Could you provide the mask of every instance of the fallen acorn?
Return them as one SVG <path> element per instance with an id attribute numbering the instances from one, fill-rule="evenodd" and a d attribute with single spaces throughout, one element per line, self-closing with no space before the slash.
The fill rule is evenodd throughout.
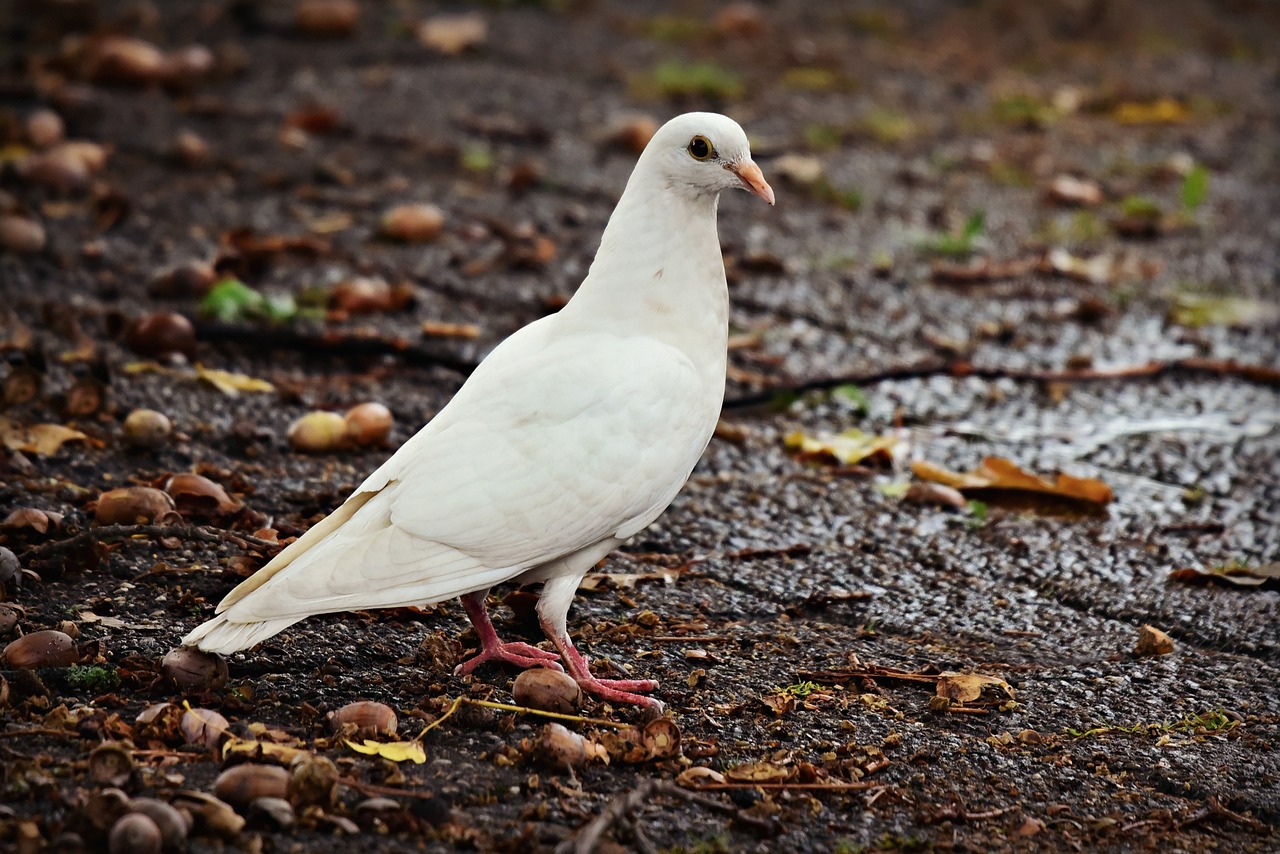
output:
<path id="1" fill-rule="evenodd" d="M 606 132 L 605 137 L 609 143 L 634 153 L 642 152 L 658 129 L 659 124 L 653 117 L 646 115 L 628 115 L 620 118 L 612 124 Z"/>
<path id="2" fill-rule="evenodd" d="M 608 763 L 608 754 L 601 745 L 571 731 L 557 723 L 547 723 L 544 727 L 532 748 L 532 755 L 535 760 L 549 767 L 562 770 L 570 770 L 582 768 L 591 760 L 598 759 Z"/>
<path id="3" fill-rule="evenodd" d="M 172 421 L 165 415 L 157 411 L 143 408 L 130 412 L 123 424 L 123 435 L 126 443 L 135 448 L 155 448 L 168 439 L 172 432 Z"/>
<path id="4" fill-rule="evenodd" d="M 13 551 L 4 546 L 0 546 L 0 598 L 4 598 L 6 591 L 11 589 L 16 590 L 21 589 L 23 577 L 21 563 Z"/>
<path id="5" fill-rule="evenodd" d="M 656 718 L 648 723 L 643 730 L 643 742 L 648 751 L 650 757 L 654 759 L 671 759 L 681 754 L 681 732 L 675 721 L 669 717 Z"/>
<path id="6" fill-rule="evenodd" d="M 40 393 L 43 382 L 42 373 L 31 365 L 17 365 L 12 367 L 3 380 L 3 403 L 7 406 L 14 406 L 34 400 Z"/>
<path id="7" fill-rule="evenodd" d="M 228 720 L 219 713 L 213 710 L 201 708 L 191 708 L 184 712 L 179 722 L 179 731 L 186 743 L 203 746 L 207 749 L 216 751 L 219 746 L 230 737 Z"/>
<path id="8" fill-rule="evenodd" d="M 336 732 L 346 725 L 354 725 L 356 729 L 356 737 L 362 737 L 362 731 L 370 735 L 395 735 L 398 728 L 397 715 L 391 707 L 379 702 L 371 701 L 357 701 L 347 704 L 335 711 L 330 713 L 328 717 L 331 725 Z"/>
<path id="9" fill-rule="evenodd" d="M 298 418 L 289 428 L 287 438 L 290 446 L 299 451 L 311 453 L 322 453 L 334 451 L 344 447 L 347 441 L 347 425 L 343 416 L 333 412 L 323 411 L 312 411 Z"/>
<path id="10" fill-rule="evenodd" d="M 140 355 L 152 358 L 170 358 L 177 354 L 189 360 L 194 360 L 196 352 L 196 333 L 191 321 L 179 313 L 170 311 L 158 311 L 146 315 L 136 321 L 126 333 L 125 340 L 129 348 Z"/>
<path id="11" fill-rule="evenodd" d="M 358 446 L 365 447 L 381 446 L 388 440 L 394 423 L 394 416 L 385 405 L 375 402 L 366 402 L 353 407 L 345 414 L 344 419 L 347 437 Z"/>
<path id="12" fill-rule="evenodd" d="M 181 689 L 201 689 L 221 687 L 227 680 L 229 673 L 225 660 L 218 654 L 205 652 L 189 647 L 178 647 L 164 656 L 161 663 L 161 671 L 164 677 Z"/>
<path id="13" fill-rule="evenodd" d="M 29 156 L 23 160 L 19 169 L 19 176 L 26 183 L 65 194 L 82 191 L 88 187 L 92 174 L 85 160 L 73 149 L 67 149 L 64 143 L 47 150 Z"/>
<path id="14" fill-rule="evenodd" d="M 379 233 L 387 238 L 408 243 L 426 242 L 437 238 L 443 230 L 445 219 L 444 214 L 438 207 L 428 204 L 402 204 L 387 210 L 379 220 Z"/>
<path id="15" fill-rule="evenodd" d="M 80 656 L 73 639 L 65 633 L 54 630 L 42 630 L 25 635 L 9 643 L 0 655 L 7 666 L 16 669 L 30 669 L 68 667 L 79 662 Z"/>
<path id="16" fill-rule="evenodd" d="M 173 794 L 173 806 L 191 814 L 195 819 L 195 827 L 203 835 L 212 835 L 225 839 L 231 839 L 238 835 L 244 828 L 246 821 L 226 802 L 205 792 L 183 790 Z"/>
<path id="17" fill-rule="evenodd" d="M 164 519 L 171 514 L 176 514 L 174 501 L 166 492 L 150 487 L 135 487 L 120 488 L 104 492 L 97 500 L 94 510 L 94 520 L 96 524 L 104 525 L 123 524 L 150 524 Z"/>
<path id="18" fill-rule="evenodd" d="M 405 815 L 405 807 L 399 802 L 387 797 L 373 797 L 359 802 L 355 808 L 356 821 L 363 830 L 370 831 L 378 831 L 379 827 L 394 831 L 401 830 L 397 825 L 396 819 Z"/>
<path id="19" fill-rule="evenodd" d="M 292 763 L 286 794 L 289 801 L 297 807 L 317 805 L 326 809 L 332 808 L 336 802 L 340 775 L 336 766 L 330 759 L 321 756 L 303 755 Z"/>
<path id="20" fill-rule="evenodd" d="M 43 250 L 46 242 L 46 235 L 44 227 L 34 219 L 14 214 L 0 215 L 0 247 L 16 254 L 34 254 Z"/>
<path id="21" fill-rule="evenodd" d="M 212 264 L 198 260 L 187 260 L 162 270 L 153 277 L 148 287 L 149 296 L 165 298 L 183 298 L 202 297 L 212 288 L 217 279 L 217 274 Z"/>
<path id="22" fill-rule="evenodd" d="M 538 667 L 528 669 L 519 674 L 515 680 L 512 691 L 516 704 L 536 709 L 564 714 L 576 713 L 581 704 L 583 696 L 582 690 L 572 678 L 566 674 L 549 668 Z"/>
<path id="23" fill-rule="evenodd" d="M 154 822 L 161 836 L 161 848 L 165 851 L 180 851 L 185 849 L 187 838 L 191 828 L 189 817 L 168 803 L 155 798 L 133 798 L 129 803 L 130 812 L 145 815 Z"/>
<path id="24" fill-rule="evenodd" d="M 193 473 L 180 473 L 172 476 L 165 482 L 164 491 L 173 498 L 177 509 L 184 517 L 211 518 L 232 513 L 240 509 L 241 504 L 232 498 L 221 485 L 201 475 Z"/>
<path id="25" fill-rule="evenodd" d="M 93 789 L 85 802 L 82 813 L 92 826 L 102 833 L 107 833 L 121 817 L 129 812 L 130 799 L 124 791 L 115 787 Z"/>
<path id="26" fill-rule="evenodd" d="M 312 37 L 338 37 L 350 35 L 356 30 L 359 19 L 360 9 L 356 0 L 300 0 L 295 7 L 295 25 L 299 32 Z"/>
<path id="27" fill-rule="evenodd" d="M 215 780 L 213 791 L 217 797 L 233 805 L 246 806 L 257 798 L 266 797 L 285 798 L 287 793 L 291 776 L 286 769 L 272 765 L 250 764 L 241 764 L 224 770 Z"/>
<path id="28" fill-rule="evenodd" d="M 123 786 L 136 766 L 131 753 L 124 745 L 117 742 L 102 742 L 90 753 L 88 759 L 89 780 L 99 785 Z"/>
<path id="29" fill-rule="evenodd" d="M 276 797 L 259 797 L 250 802 L 247 810 L 249 821 L 255 826 L 265 830 L 274 831 L 286 831 L 292 828 L 296 821 L 296 815 L 293 807 L 287 799 Z"/>
<path id="30" fill-rule="evenodd" d="M 25 128 L 28 141 L 35 147 L 41 149 L 48 148 L 61 142 L 65 136 L 65 125 L 60 115 L 49 108 L 42 108 L 35 111 L 28 116 L 25 124 Z"/>
<path id="31" fill-rule="evenodd" d="M 100 82 L 135 84 L 145 84 L 160 79 L 165 69 L 165 54 L 154 44 L 140 39 L 120 36 L 109 36 L 98 43 L 91 54 L 88 72 L 90 79 Z"/>
<path id="32" fill-rule="evenodd" d="M 30 507 L 22 507 L 14 510 L 0 523 L 0 527 L 12 530 L 30 529 L 42 534 L 46 533 L 51 530 L 57 531 L 61 526 L 64 514 Z"/>
<path id="33" fill-rule="evenodd" d="M 120 818 L 112 827 L 108 839 L 108 849 L 111 854 L 160 854 L 162 847 L 162 834 L 155 822 L 148 816 L 142 813 L 128 813 Z"/>
<path id="34" fill-rule="evenodd" d="M 17 626 L 19 620 L 25 613 L 20 606 L 9 604 L 0 604 L 0 637 L 6 637 L 14 632 Z"/>

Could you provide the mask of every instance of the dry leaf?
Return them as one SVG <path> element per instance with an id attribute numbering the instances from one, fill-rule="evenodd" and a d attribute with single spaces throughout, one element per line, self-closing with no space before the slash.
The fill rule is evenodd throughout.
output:
<path id="1" fill-rule="evenodd" d="M 984 704 L 1001 704 L 1014 698 L 1014 691 L 1004 680 L 997 677 L 974 673 L 943 672 L 938 679 L 936 689 L 937 696 L 957 703 L 974 703 L 980 701 Z"/>
<path id="2" fill-rule="evenodd" d="M 242 374 L 218 369 L 208 369 L 197 365 L 197 378 L 210 384 L 228 396 L 235 397 L 241 392 L 271 392 L 275 390 L 273 385 L 267 381 Z"/>
<path id="3" fill-rule="evenodd" d="M 679 574 L 670 570 L 657 570 L 652 572 L 630 573 L 590 573 L 583 578 L 579 585 L 578 590 L 582 592 L 597 592 L 611 587 L 621 590 L 630 590 L 635 588 L 640 581 L 656 580 L 661 581 L 665 584 L 674 584 Z"/>
<path id="4" fill-rule="evenodd" d="M 967 474 L 954 472 L 926 461 L 914 461 L 911 469 L 920 479 L 950 486 L 968 494 L 975 492 L 994 493 L 1006 492 L 1040 494 L 1096 506 L 1104 506 L 1114 499 L 1113 491 L 1104 483 L 1096 479 L 1075 477 L 1058 472 L 1052 481 L 1025 471 L 1006 459 L 988 456 L 973 472 Z"/>
<path id="5" fill-rule="evenodd" d="M 846 465 L 872 461 L 892 463 L 895 448 L 902 442 L 896 435 L 875 436 L 856 429 L 849 429 L 837 435 L 826 434 L 813 438 L 800 431 L 793 432 L 785 437 L 785 447 L 798 451 L 801 458 L 825 461 L 834 461 Z"/>
<path id="6" fill-rule="evenodd" d="M 436 15 L 422 22 L 418 27 L 416 33 L 418 41 L 424 46 L 446 55 L 453 56 L 460 54 L 469 48 L 482 44 L 487 38 L 487 23 L 484 17 L 478 13 Z"/>
<path id="7" fill-rule="evenodd" d="M 376 755 L 394 762 L 412 761 L 416 764 L 423 764 L 426 760 L 425 752 L 420 742 L 415 741 L 382 743 L 366 739 L 359 745 L 349 740 L 344 740 L 345 744 L 354 751 L 368 755 Z"/>
<path id="8" fill-rule="evenodd" d="M 758 783 L 773 783 L 785 781 L 789 773 L 787 768 L 768 762 L 747 762 L 726 770 L 725 777 L 735 782 Z"/>
<path id="9" fill-rule="evenodd" d="M 1191 115 L 1190 110 L 1182 103 L 1172 98 L 1164 97 L 1149 102 L 1121 102 L 1112 109 L 1110 114 L 1112 119 L 1123 124 L 1178 124 L 1187 122 Z"/>
<path id="10" fill-rule="evenodd" d="M 1170 321 L 1179 325 L 1197 328 L 1205 326 L 1225 326 L 1239 328 L 1270 325 L 1280 320 L 1280 305 L 1259 300 L 1240 297 L 1185 294 L 1179 294 L 1170 310 Z"/>
<path id="11" fill-rule="evenodd" d="M 292 763 L 295 759 L 311 755 L 309 751 L 288 745 L 254 740 L 240 739 L 234 737 L 223 746 L 223 759 L 233 755 L 242 755 L 252 757 L 269 757 L 277 760 L 286 766 Z"/>
<path id="12" fill-rule="evenodd" d="M 464 323 L 453 323 L 427 320 L 421 323 L 421 330 L 424 336 L 435 337 L 451 337 L 469 339 L 477 339 L 481 333 L 480 327 L 474 324 Z"/>
<path id="13" fill-rule="evenodd" d="M 1205 569 L 1187 568 L 1176 570 L 1170 573 L 1170 578 L 1183 582 L 1204 584 L 1216 582 L 1249 589 L 1280 589 L 1280 563 L 1271 563 L 1258 567 L 1251 567 L 1235 565 L 1222 566 Z"/>
<path id="14" fill-rule="evenodd" d="M 698 789 L 708 785 L 716 785 L 723 784 L 727 781 L 724 775 L 710 768 L 699 766 L 693 766 L 682 771 L 676 778 L 677 785 L 689 789 Z"/>
<path id="15" fill-rule="evenodd" d="M 1139 635 L 1133 653 L 1138 656 L 1157 656 L 1169 654 L 1174 651 L 1174 642 L 1168 634 L 1150 625 L 1143 625 L 1139 630 Z"/>
<path id="16" fill-rule="evenodd" d="M 30 427 L 23 427 L 6 418 L 0 418 L 0 441 L 8 450 L 37 454 L 41 456 L 51 456 L 57 453 L 65 443 L 72 441 L 89 441 L 89 437 L 80 431 L 60 425 L 48 423 L 37 424 Z"/>

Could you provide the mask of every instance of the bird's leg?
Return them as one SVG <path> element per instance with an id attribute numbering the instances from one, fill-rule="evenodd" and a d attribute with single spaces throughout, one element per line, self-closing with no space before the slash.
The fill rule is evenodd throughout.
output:
<path id="1" fill-rule="evenodd" d="M 588 659 L 576 649 L 568 635 L 566 622 L 568 606 L 577 588 L 579 576 L 559 576 L 546 582 L 538 603 L 539 620 L 544 632 L 559 652 L 564 661 L 568 673 L 584 691 L 595 695 L 607 701 L 637 705 L 662 710 L 664 705 L 658 700 L 635 693 L 653 691 L 659 686 L 655 680 L 630 680 L 598 679 L 591 674 Z"/>
<path id="2" fill-rule="evenodd" d="M 562 671 L 558 655 L 523 642 L 503 642 L 499 638 L 486 609 L 485 600 L 488 590 L 462 595 L 461 602 L 477 633 L 481 646 L 479 654 L 455 667 L 455 675 L 469 674 L 481 664 L 490 661 L 501 661 L 525 668 L 540 666 Z"/>

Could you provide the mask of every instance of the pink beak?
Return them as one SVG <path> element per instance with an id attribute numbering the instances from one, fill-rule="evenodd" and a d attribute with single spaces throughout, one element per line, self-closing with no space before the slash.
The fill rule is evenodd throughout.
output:
<path id="1" fill-rule="evenodd" d="M 765 179 L 759 167 L 752 160 L 746 160 L 727 166 L 731 171 L 736 174 L 742 183 L 743 187 L 766 202 L 771 206 L 775 204 L 775 196 L 772 189 Z"/>

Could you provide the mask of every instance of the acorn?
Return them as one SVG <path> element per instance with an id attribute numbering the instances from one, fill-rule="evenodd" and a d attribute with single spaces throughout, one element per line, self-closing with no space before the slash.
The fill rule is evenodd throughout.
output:
<path id="1" fill-rule="evenodd" d="M 102 408 L 106 401 L 107 390 L 103 383 L 93 376 L 81 376 L 65 392 L 62 408 L 64 415 L 70 418 L 84 418 L 97 412 Z"/>
<path id="2" fill-rule="evenodd" d="M 287 796 L 290 802 L 297 807 L 317 805 L 327 809 L 332 807 L 337 800 L 339 773 L 337 767 L 330 759 L 322 756 L 304 755 L 295 760 L 292 764 L 287 791 Z"/>
<path id="3" fill-rule="evenodd" d="M 95 829 L 104 834 L 123 816 L 129 812 L 130 799 L 124 791 L 115 787 L 109 787 L 91 790 L 82 810 L 83 815 Z"/>
<path id="4" fill-rule="evenodd" d="M 90 176 L 100 173 L 105 168 L 108 156 L 108 148 L 104 145 L 87 140 L 69 140 L 60 144 L 51 150 L 71 162 L 77 163 L 85 169 Z"/>
<path id="5" fill-rule="evenodd" d="M 296 815 L 293 807 L 288 800 L 276 797 L 260 797 L 255 799 L 249 804 L 248 811 L 249 818 L 255 826 L 272 831 L 286 831 L 292 828 L 296 821 Z"/>
<path id="6" fill-rule="evenodd" d="M 426 242 L 437 238 L 443 230 L 445 219 L 444 214 L 438 207 L 428 204 L 402 204 L 387 210 L 379 220 L 379 233 L 387 238 L 408 243 Z"/>
<path id="7" fill-rule="evenodd" d="M 158 79 L 165 70 L 165 54 L 156 46 L 140 39 L 118 36 L 109 36 L 98 43 L 90 58 L 89 75 L 94 81 L 136 84 L 145 84 Z"/>
<path id="8" fill-rule="evenodd" d="M 194 44 L 172 51 L 165 55 L 158 72 L 159 76 L 168 84 L 180 87 L 188 85 L 208 75 L 215 67 L 216 59 L 212 51 L 203 45 Z"/>
<path id="9" fill-rule="evenodd" d="M 669 759 L 680 755 L 681 737 L 680 729 L 674 720 L 666 717 L 652 719 L 643 729 L 643 742 L 651 758 L 658 759 Z"/>
<path id="10" fill-rule="evenodd" d="M 59 114 L 48 108 L 42 108 L 35 111 L 28 116 L 25 124 L 27 138 L 33 146 L 39 149 L 48 148 L 61 142 L 65 136 L 65 125 Z"/>
<path id="11" fill-rule="evenodd" d="M 12 530 L 28 529 L 44 534 L 51 530 L 56 531 L 62 526 L 63 514 L 31 507 L 20 507 L 10 512 L 8 516 L 0 523 L 0 527 Z"/>
<path id="12" fill-rule="evenodd" d="M 201 260 L 186 260 L 158 272 L 152 279 L 147 291 L 151 296 L 166 298 L 182 298 L 203 297 L 217 281 L 217 273 L 212 264 Z"/>
<path id="13" fill-rule="evenodd" d="M 0 604 L 0 638 L 6 637 L 13 633 L 17 626 L 18 621 L 24 612 L 17 606 L 6 604 Z"/>
<path id="14" fill-rule="evenodd" d="M 655 119 L 647 115 L 629 115 L 621 118 L 614 122 L 606 133 L 606 137 L 610 143 L 631 152 L 637 153 L 642 152 L 658 129 L 659 125 Z"/>
<path id="15" fill-rule="evenodd" d="M 45 151 L 30 155 L 19 166 L 19 176 L 24 182 L 63 193 L 71 193 L 83 190 L 88 186 L 91 177 L 91 173 L 84 160 L 73 151 L 65 148 L 63 143 Z"/>
<path id="16" fill-rule="evenodd" d="M 153 821 L 160 832 L 162 849 L 166 851 L 180 851 L 184 849 L 190 828 L 189 821 L 184 814 L 168 803 L 154 798 L 141 797 L 132 799 L 129 804 L 130 812 L 146 815 Z"/>
<path id="17" fill-rule="evenodd" d="M 519 674 L 515 680 L 512 691 L 516 704 L 532 708 L 564 714 L 575 713 L 580 706 L 583 696 L 582 690 L 572 678 L 566 674 L 549 668 L 538 667 L 528 669 Z"/>
<path id="18" fill-rule="evenodd" d="M 94 512 L 94 520 L 96 524 L 104 525 L 121 524 L 151 524 L 175 511 L 175 503 L 168 494 L 155 488 L 134 486 L 115 489 L 103 493 L 97 500 Z"/>
<path id="19" fill-rule="evenodd" d="M 160 854 L 162 847 L 162 834 L 155 822 L 148 816 L 142 813 L 128 813 L 120 818 L 111 829 L 108 839 L 108 849 L 111 854 Z"/>
<path id="20" fill-rule="evenodd" d="M 173 156 L 182 164 L 193 169 L 207 164 L 210 159 L 210 146 L 205 139 L 193 131 L 184 129 L 177 134 L 172 145 Z"/>
<path id="21" fill-rule="evenodd" d="M 299 32 L 312 37 L 338 37 L 350 35 L 356 30 L 359 19 L 360 9 L 356 0 L 300 0 L 295 8 L 295 24 Z"/>
<path id="22" fill-rule="evenodd" d="M 173 426 L 171 420 L 163 413 L 150 409 L 142 408 L 130 412 L 123 424 L 123 433 L 125 441 L 130 445 L 137 448 L 154 448 L 167 440 L 172 432 Z"/>
<path id="23" fill-rule="evenodd" d="M 7 666 L 16 669 L 28 669 L 68 667 L 79 662 L 80 655 L 72 638 L 63 632 L 52 630 L 44 630 L 25 635 L 9 643 L 0 655 Z"/>
<path id="24" fill-rule="evenodd" d="M 0 247 L 16 254 L 36 254 L 43 250 L 46 242 L 45 228 L 36 220 L 15 214 L 0 215 Z"/>
<path id="25" fill-rule="evenodd" d="M 211 518 L 232 513 L 240 508 L 241 504 L 235 500 L 217 483 L 201 475 L 187 472 L 173 475 L 165 482 L 164 491 L 172 497 L 178 510 L 184 517 Z"/>
<path id="26" fill-rule="evenodd" d="M 405 811 L 405 807 L 398 801 L 384 797 L 374 797 L 363 800 L 356 805 L 355 810 L 357 823 L 366 831 L 375 830 L 379 824 L 388 825 L 394 817 L 402 815 Z"/>
<path id="27" fill-rule="evenodd" d="M 226 683 L 229 673 L 225 660 L 218 654 L 205 652 L 189 647 L 178 647 L 164 656 L 161 665 L 161 673 L 180 689 L 193 689 L 218 688 Z"/>
<path id="28" fill-rule="evenodd" d="M 176 793 L 173 797 L 174 806 L 193 815 L 202 835 L 212 835 L 225 839 L 232 839 L 242 831 L 246 823 L 244 818 L 238 815 L 232 807 L 222 800 L 204 792 L 184 790 Z"/>
<path id="29" fill-rule="evenodd" d="M 394 416 L 385 405 L 375 402 L 366 402 L 353 407 L 344 415 L 346 437 L 355 444 L 362 447 L 374 447 L 384 445 L 389 437 L 394 423 Z"/>
<path id="30" fill-rule="evenodd" d="M 0 598 L 3 598 L 3 592 L 7 589 L 20 589 L 22 585 L 22 569 L 21 564 L 14 552 L 6 547 L 0 545 Z"/>
<path id="31" fill-rule="evenodd" d="M 581 768 L 592 759 L 599 758 L 608 761 L 608 755 L 602 746 L 589 740 L 557 723 L 547 723 L 532 748 L 533 757 L 538 761 L 552 768 L 566 770 Z"/>
<path id="32" fill-rule="evenodd" d="M 290 427 L 287 434 L 288 442 L 295 450 L 311 453 L 321 453 L 330 452 L 341 448 L 347 443 L 347 425 L 344 417 L 334 412 L 322 411 L 312 411 L 298 418 Z"/>
<path id="33" fill-rule="evenodd" d="M 14 406 L 34 400 L 40 393 L 44 381 L 41 372 L 31 365 L 20 364 L 11 367 L 9 373 L 4 377 L 2 390 L 3 402 L 6 406 Z"/>
<path id="34" fill-rule="evenodd" d="M 396 308 L 396 296 L 391 285 L 383 278 L 358 276 L 340 281 L 329 295 L 328 305 L 331 309 L 349 314 L 375 313 L 391 311 Z"/>
<path id="35" fill-rule="evenodd" d="M 119 742 L 102 742 L 90 753 L 88 759 L 88 768 L 90 780 L 99 785 L 109 784 L 120 785 L 124 783 L 134 769 L 135 765 L 131 752 Z"/>
<path id="36" fill-rule="evenodd" d="M 255 799 L 262 797 L 285 798 L 291 777 L 287 770 L 278 766 L 255 764 L 241 764 L 225 770 L 216 778 L 213 789 L 215 795 L 228 803 L 233 805 L 246 806 Z"/>
<path id="37" fill-rule="evenodd" d="M 184 315 L 170 311 L 157 311 L 138 319 L 128 330 L 125 337 L 126 343 L 132 350 L 140 355 L 153 358 L 167 358 L 177 354 L 193 361 L 196 353 L 196 335 L 194 326 Z"/>
<path id="38" fill-rule="evenodd" d="M 185 711 L 180 720 L 179 727 L 182 736 L 188 744 L 201 745 L 211 750 L 215 750 L 230 736 L 229 729 L 230 724 L 224 716 L 213 710 L 201 708 L 193 708 Z"/>
<path id="39" fill-rule="evenodd" d="M 373 735 L 395 735 L 398 728 L 397 715 L 391 707 L 383 703 L 372 701 L 357 701 L 347 704 L 332 713 L 328 717 L 332 728 L 337 731 L 348 725 L 353 725 L 359 730 L 364 730 Z"/>

